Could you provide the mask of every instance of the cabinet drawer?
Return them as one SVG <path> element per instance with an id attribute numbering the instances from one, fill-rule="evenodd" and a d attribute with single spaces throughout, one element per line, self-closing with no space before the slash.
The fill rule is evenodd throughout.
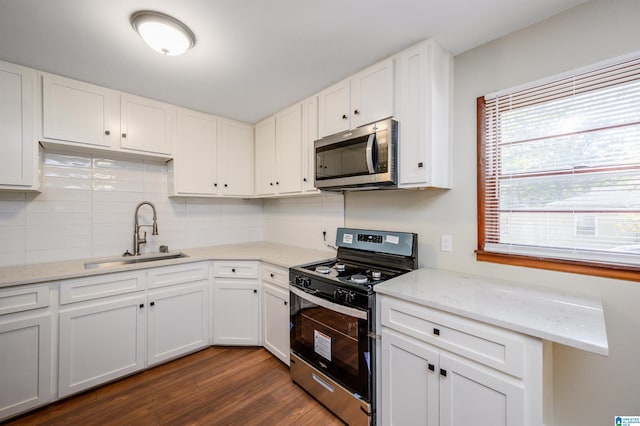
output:
<path id="1" fill-rule="evenodd" d="M 97 276 L 68 280 L 60 282 L 60 304 L 66 304 L 133 292 L 145 290 L 146 285 L 145 274 L 142 270 L 141 271 L 101 275 Z"/>
<path id="2" fill-rule="evenodd" d="M 190 263 L 152 269 L 149 270 L 148 275 L 148 289 L 168 286 L 204 280 L 208 280 L 209 276 L 209 264 L 206 262 L 201 262 L 199 263 Z"/>
<path id="3" fill-rule="evenodd" d="M 396 330 L 459 355 L 520 378 L 523 378 L 525 336 L 475 321 L 411 303 L 383 296 L 381 300 L 381 321 L 382 325 Z"/>
<path id="4" fill-rule="evenodd" d="M 11 288 L 0 290 L 0 315 L 25 311 L 49 306 L 49 295 L 50 293 L 48 284 L 41 284 L 37 285 L 31 285 Z"/>
<path id="5" fill-rule="evenodd" d="M 214 263 L 214 277 L 224 277 L 247 278 L 258 278 L 258 262 L 248 261 L 220 261 Z"/>
<path id="6" fill-rule="evenodd" d="M 288 269 L 286 269 L 268 264 L 263 264 L 261 270 L 261 277 L 262 281 L 271 283 L 284 288 L 288 289 L 289 282 L 289 278 Z"/>

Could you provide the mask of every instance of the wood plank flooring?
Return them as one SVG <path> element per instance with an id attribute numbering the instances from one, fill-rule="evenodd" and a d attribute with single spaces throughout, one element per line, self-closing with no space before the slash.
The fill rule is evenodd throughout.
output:
<path id="1" fill-rule="evenodd" d="M 52 404 L 12 420 L 6 425 L 224 425 L 344 425 L 340 420 L 291 381 L 288 368 L 262 348 L 245 348 L 211 347 L 194 354 Z"/>

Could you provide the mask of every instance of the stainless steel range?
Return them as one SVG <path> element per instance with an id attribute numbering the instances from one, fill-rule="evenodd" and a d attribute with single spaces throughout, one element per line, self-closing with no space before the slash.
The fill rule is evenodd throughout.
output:
<path id="1" fill-rule="evenodd" d="M 289 275 L 290 280 L 291 376 L 293 380 L 350 425 L 375 424 L 376 349 L 375 310 L 374 285 L 418 268 L 417 234 L 410 233 L 338 228 L 336 241 L 337 249 L 337 258 L 325 262 L 308 264 L 290 268 Z"/>

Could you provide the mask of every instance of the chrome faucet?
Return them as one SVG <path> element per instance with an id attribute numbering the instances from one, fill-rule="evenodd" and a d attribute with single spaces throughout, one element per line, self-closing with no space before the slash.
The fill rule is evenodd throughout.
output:
<path id="1" fill-rule="evenodd" d="M 134 255 L 140 255 L 140 245 L 147 243 L 146 236 L 146 230 L 141 238 L 140 236 L 140 229 L 143 227 L 152 227 L 152 235 L 158 235 L 157 216 L 155 207 L 152 203 L 147 201 L 142 201 L 144 202 L 139 203 L 135 211 L 135 217 L 134 230 L 133 245 Z M 153 211 L 153 225 L 139 225 L 138 217 L 139 209 L 145 204 L 150 206 Z"/>

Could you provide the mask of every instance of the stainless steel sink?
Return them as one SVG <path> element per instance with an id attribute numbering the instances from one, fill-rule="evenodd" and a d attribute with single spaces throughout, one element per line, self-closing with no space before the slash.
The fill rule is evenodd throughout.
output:
<path id="1" fill-rule="evenodd" d="M 188 257 L 188 255 L 179 251 L 178 253 L 158 253 L 146 255 L 123 257 L 118 257 L 85 262 L 84 266 L 85 269 L 106 268 L 122 266 L 150 262 L 165 260 Z"/>

